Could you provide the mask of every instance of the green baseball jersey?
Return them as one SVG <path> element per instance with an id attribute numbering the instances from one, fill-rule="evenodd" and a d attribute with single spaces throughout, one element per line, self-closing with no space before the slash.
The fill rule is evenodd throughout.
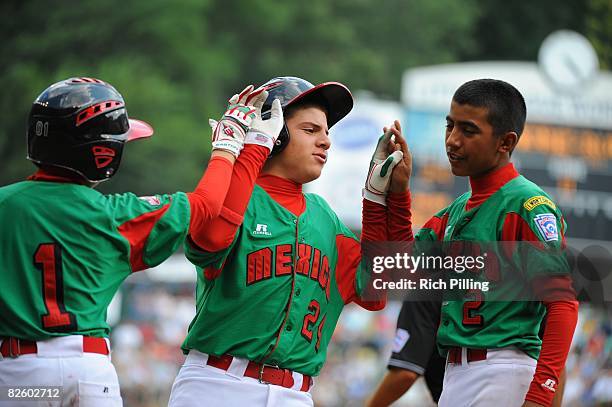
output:
<path id="1" fill-rule="evenodd" d="M 130 193 L 118 195 L 104 195 L 86 186 L 69 183 L 38 181 L 24 181 L 0 188 L 0 223 L 3 227 L 0 242 L 0 336 L 13 337 L 31 340 L 42 340 L 57 336 L 77 334 L 107 338 L 109 330 L 106 320 L 107 307 L 122 281 L 133 272 L 157 265 L 167 258 L 183 243 L 188 230 L 190 215 L 189 202 L 185 193 L 140 198 Z"/>
<path id="2" fill-rule="evenodd" d="M 493 286 L 489 292 L 471 293 L 463 301 L 453 300 L 443 302 L 440 325 L 437 333 L 438 346 L 443 354 L 449 347 L 498 348 L 513 346 L 522 350 L 533 358 L 538 358 L 542 342 L 537 334 L 546 309 L 540 301 L 501 301 L 492 299 L 504 294 L 508 298 L 524 298 L 520 290 L 531 289 L 530 282 L 537 277 L 569 274 L 569 265 L 563 253 L 565 224 L 560 211 L 547 194 L 535 184 L 520 175 L 505 184 L 477 207 L 466 211 L 466 205 L 471 195 L 471 191 L 459 197 L 448 207 L 439 212 L 420 230 L 415 239 L 419 241 L 434 241 L 457 242 L 464 241 L 485 243 L 504 241 L 535 241 L 542 250 L 532 250 L 527 257 L 524 251 L 518 250 L 510 254 L 504 254 L 499 246 L 496 255 L 500 276 L 492 282 L 490 276 L 481 281 L 490 281 Z M 528 283 L 524 285 L 512 283 L 520 281 Z M 522 273 L 519 277 L 508 273 Z"/>
<path id="3" fill-rule="evenodd" d="M 360 243 L 320 196 L 305 193 L 306 210 L 297 217 L 277 203 L 260 187 L 256 185 L 241 225 L 232 244 L 226 249 L 216 253 L 206 252 L 187 243 L 186 253 L 189 260 L 198 266 L 198 277 L 196 297 L 197 312 L 183 345 L 186 354 L 191 348 L 212 355 L 230 354 L 234 356 L 278 366 L 308 375 L 317 375 L 325 361 L 327 348 L 339 316 L 345 304 L 352 301 L 360 290 Z"/>

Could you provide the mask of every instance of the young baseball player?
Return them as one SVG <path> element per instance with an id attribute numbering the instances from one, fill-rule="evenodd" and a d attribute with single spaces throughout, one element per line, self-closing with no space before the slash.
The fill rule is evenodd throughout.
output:
<path id="1" fill-rule="evenodd" d="M 286 124 L 277 142 L 262 154 L 272 153 L 258 178 L 251 196 L 230 197 L 231 188 L 225 203 L 235 198 L 239 203 L 233 212 L 245 212 L 240 226 L 224 215 L 212 222 L 214 233 L 193 237 L 186 249 L 188 258 L 198 266 L 197 311 L 183 346 L 187 358 L 174 383 L 169 406 L 313 406 L 313 400 L 309 392 L 326 359 L 326 350 L 344 304 L 355 302 L 368 310 L 376 310 L 384 307 L 384 301 L 364 301 L 361 295 L 360 243 L 320 196 L 302 193 L 302 185 L 319 177 L 326 162 L 331 141 L 327 131 L 352 110 L 353 100 L 348 88 L 338 83 L 325 83 L 315 86 L 300 78 L 281 77 L 272 79 L 263 86 L 270 94 L 263 108 L 266 112 L 271 98 L 279 98 L 283 107 Z M 393 208 L 365 199 L 362 240 L 386 240 L 388 236 L 387 217 L 396 212 L 407 216 L 407 207 Z M 365 194 L 368 198 L 385 203 L 391 170 L 401 162 L 402 152 L 397 151 L 379 162 L 375 154 Z M 388 148 L 390 133 L 381 138 L 376 152 Z M 258 168 L 251 168 L 250 176 L 254 177 Z"/>
<path id="2" fill-rule="evenodd" d="M 0 242 L 0 387 L 13 389 L 12 405 L 20 405 L 18 391 L 26 386 L 58 386 L 57 392 L 38 393 L 57 405 L 102 406 L 122 406 L 116 372 L 110 361 L 109 327 L 106 322 L 107 307 L 122 281 L 132 273 L 160 264 L 182 244 L 189 233 L 203 234 L 207 223 L 219 215 L 230 181 L 234 162 L 244 143 L 257 143 L 247 128 L 262 122 L 255 115 L 255 106 L 264 102 L 265 93 L 255 93 L 252 86 L 230 100 L 231 105 L 214 132 L 212 158 L 196 189 L 191 193 L 138 197 L 133 194 L 103 195 L 91 187 L 114 176 L 119 167 L 125 142 L 151 136 L 154 132 L 148 124 L 128 118 L 123 97 L 109 84 L 93 78 L 72 78 L 50 85 L 33 103 L 27 126 L 28 156 L 40 169 L 27 180 L 0 188 L 0 223 L 3 227 Z M 277 134 L 282 124 L 282 113 L 278 101 L 273 108 L 273 118 L 266 122 L 276 122 Z"/>
<path id="3" fill-rule="evenodd" d="M 453 175 L 469 177 L 471 189 L 429 220 L 415 237 L 417 241 L 466 241 L 487 242 L 496 241 L 527 242 L 541 249 L 539 257 L 531 257 L 529 267 L 521 267 L 523 259 L 511 254 L 506 258 L 501 258 L 501 273 L 525 273 L 535 295 L 541 302 L 514 302 L 488 301 L 484 298 L 460 301 L 443 301 L 441 309 L 441 320 L 437 335 L 438 346 L 448 359 L 439 406 L 549 406 L 554 396 L 570 345 L 577 318 L 577 304 L 569 275 L 569 266 L 561 251 L 564 246 L 565 223 L 559 209 L 543 190 L 520 175 L 509 159 L 523 131 L 526 115 L 525 101 L 519 91 L 504 81 L 484 79 L 466 82 L 454 94 L 446 121 L 446 149 Z M 410 174 L 401 168 L 392 175 L 408 182 Z M 545 313 L 547 318 L 542 341 L 537 334 Z M 410 156 L 407 147 L 403 144 L 404 156 Z M 393 132 L 399 134 L 402 130 L 394 125 Z"/>
<path id="4" fill-rule="evenodd" d="M 419 377 L 423 375 L 427 387 L 434 402 L 438 403 L 441 394 L 446 361 L 438 352 L 436 345 L 436 335 L 440 321 L 441 301 L 431 300 L 433 301 L 404 301 L 398 317 L 396 334 L 393 343 L 392 353 L 387 366 L 388 371 L 367 404 L 368 407 L 385 407 L 390 405 L 408 391 Z M 552 402 L 551 407 L 561 407 L 565 380 L 565 371 L 563 370 Z M 546 326 L 542 324 L 539 335 L 543 335 L 542 329 Z"/>

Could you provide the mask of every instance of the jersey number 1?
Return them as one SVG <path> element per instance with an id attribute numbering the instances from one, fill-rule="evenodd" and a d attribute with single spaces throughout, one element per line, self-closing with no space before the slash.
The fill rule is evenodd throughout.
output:
<path id="1" fill-rule="evenodd" d="M 43 328 L 49 331 L 60 332 L 70 331 L 76 329 L 76 319 L 74 314 L 66 311 L 64 301 L 63 271 L 62 266 L 61 248 L 59 244 L 55 243 L 45 243 L 39 245 L 34 256 L 34 263 L 37 268 L 42 271 L 42 293 L 47 313 L 42 315 L 42 324 Z"/>

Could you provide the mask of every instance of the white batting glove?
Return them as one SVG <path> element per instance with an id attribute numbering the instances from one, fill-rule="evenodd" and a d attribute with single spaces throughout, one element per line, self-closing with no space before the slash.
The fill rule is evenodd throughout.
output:
<path id="1" fill-rule="evenodd" d="M 277 99 L 274 100 L 271 107 L 271 114 L 269 119 L 265 120 L 262 119 L 261 108 L 267 97 L 267 92 L 263 92 L 262 96 L 253 101 L 256 111 L 256 116 L 253 120 L 245 139 L 245 144 L 255 144 L 267 147 L 271 152 L 273 149 L 276 141 L 284 125 L 283 113 L 280 101 Z"/>
<path id="2" fill-rule="evenodd" d="M 399 150 L 389 155 L 387 151 L 387 147 L 392 136 L 392 132 L 388 131 L 380 137 L 370 163 L 369 171 L 363 191 L 363 197 L 368 200 L 386 206 L 386 196 L 389 188 L 391 175 L 393 169 L 403 158 L 403 152 Z"/>
<path id="3" fill-rule="evenodd" d="M 237 157 L 242 149 L 246 135 L 246 131 L 250 128 L 252 122 L 255 117 L 255 108 L 247 103 L 249 97 L 253 92 L 253 86 L 249 84 L 240 94 L 236 94 L 231 97 L 228 102 L 228 108 L 219 122 L 209 119 L 209 123 L 213 129 L 212 138 L 212 144 L 213 150 L 222 150 L 227 151 Z M 262 93 L 258 90 L 258 94 Z"/>

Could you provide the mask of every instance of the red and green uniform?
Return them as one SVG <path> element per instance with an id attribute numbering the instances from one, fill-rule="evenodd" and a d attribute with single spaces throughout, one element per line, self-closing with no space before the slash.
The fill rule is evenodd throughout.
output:
<path id="1" fill-rule="evenodd" d="M 83 185 L 35 181 L 24 181 L 0 189 L 0 222 L 3 226 L 1 245 L 0 273 L 2 277 L 2 289 L 0 293 L 0 336 L 43 340 L 55 336 L 71 334 L 105 337 L 110 333 L 106 321 L 107 307 L 122 281 L 133 272 L 157 265 L 170 256 L 183 243 L 189 224 L 189 204 L 186 194 L 178 193 L 141 199 L 132 194 L 112 195 L 107 196 Z"/>
<path id="2" fill-rule="evenodd" d="M 0 242 L 0 337 L 12 337 L 30 340 L 45 340 L 56 336 L 77 335 L 108 337 L 110 329 L 106 321 L 107 308 L 123 280 L 134 272 L 158 265 L 169 257 L 184 241 L 190 230 L 200 230 L 214 213 L 220 210 L 224 196 L 213 196 L 215 186 L 227 190 L 233 166 L 226 159 L 212 159 L 207 172 L 197 189 L 190 194 L 180 192 L 170 195 L 159 195 L 139 198 L 132 193 L 105 195 L 80 183 L 79 179 L 40 171 L 28 180 L 0 188 L 0 223 L 3 227 Z"/>
<path id="3" fill-rule="evenodd" d="M 354 301 L 369 309 L 379 309 L 384 303 L 364 303 L 360 301 L 360 243 L 320 196 L 312 194 L 301 194 L 301 186 L 284 179 L 272 176 L 261 176 L 254 190 L 242 223 L 232 244 L 224 250 L 213 252 L 187 245 L 186 252 L 188 259 L 198 266 L 197 313 L 190 326 L 183 348 L 186 353 L 191 349 L 216 356 L 227 354 L 292 370 L 310 376 L 317 375 L 324 364 L 328 344 L 344 305 Z M 303 200 L 296 214 L 277 201 L 294 202 Z M 274 193 L 273 189 L 294 189 L 295 194 Z M 384 218 L 385 208 L 381 206 Z"/>
<path id="4" fill-rule="evenodd" d="M 570 267 L 562 251 L 565 245 L 564 237 L 566 226 L 560 210 L 543 190 L 517 173 L 510 164 L 481 180 L 471 180 L 473 190 L 456 199 L 450 206 L 442 210 L 429 220 L 414 238 L 419 241 L 472 242 L 515 242 L 528 241 L 541 248 L 541 256 L 534 256 L 535 250 L 531 250 L 528 264 L 524 263 L 520 250 L 509 255 L 499 254 L 500 287 L 510 296 L 521 298 L 519 291 L 525 287 L 518 285 L 503 285 L 504 273 L 525 273 L 523 277 L 539 297 L 548 289 L 571 294 Z M 482 293 L 481 297 L 463 301 L 445 301 L 442 306 L 441 319 L 437 335 L 438 345 L 443 354 L 451 347 L 481 348 L 486 349 L 516 347 L 535 359 L 540 357 L 542 342 L 538 335 L 542 320 L 548 309 L 550 325 L 559 323 L 557 331 L 547 329 L 544 339 L 561 344 L 539 361 L 535 378 L 540 374 L 558 381 L 558 374 L 564 363 L 574 327 L 568 325 L 575 311 L 575 303 L 547 301 L 487 301 L 487 296 L 496 290 Z M 539 385 L 532 385 L 531 393 L 543 392 Z M 567 327 L 557 317 L 563 319 L 563 314 L 567 316 Z M 553 396 L 530 398 L 542 401 Z M 556 315 L 551 320 L 551 313 Z"/>

